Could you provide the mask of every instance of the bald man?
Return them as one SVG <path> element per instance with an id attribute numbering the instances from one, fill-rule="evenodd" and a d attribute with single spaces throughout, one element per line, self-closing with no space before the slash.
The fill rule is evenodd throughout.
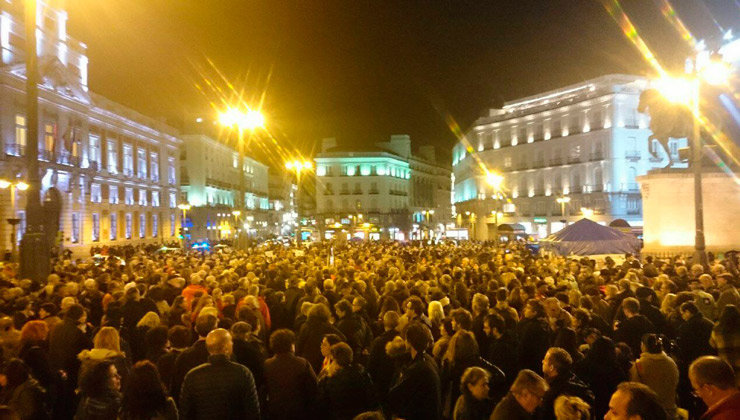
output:
<path id="1" fill-rule="evenodd" d="M 185 420 L 226 419 L 249 419 L 258 420 L 260 416 L 258 397 L 252 373 L 244 366 L 229 360 L 233 347 L 232 337 L 227 330 L 219 328 L 212 331 L 208 334 L 205 341 L 209 355 L 208 362 L 190 370 L 187 374 L 183 383 L 180 395 L 180 417 Z"/>

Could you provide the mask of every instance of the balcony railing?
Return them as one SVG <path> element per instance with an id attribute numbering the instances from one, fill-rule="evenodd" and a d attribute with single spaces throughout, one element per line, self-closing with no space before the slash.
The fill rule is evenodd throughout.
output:
<path id="1" fill-rule="evenodd" d="M 54 161 L 54 151 L 52 150 L 43 149 L 39 149 L 38 154 L 38 159 L 42 161 L 50 162 Z"/>
<path id="2" fill-rule="evenodd" d="M 25 145 L 23 145 L 15 143 L 7 143 L 9 144 L 5 144 L 5 153 L 6 155 L 17 156 L 21 156 L 25 155 Z"/>
<path id="3" fill-rule="evenodd" d="M 73 156 L 69 151 L 63 150 L 57 156 L 57 163 L 67 165 L 74 166 L 78 166 L 80 162 L 79 156 Z"/>
<path id="4" fill-rule="evenodd" d="M 127 177 L 133 177 L 133 168 L 123 168 L 123 175 Z"/>

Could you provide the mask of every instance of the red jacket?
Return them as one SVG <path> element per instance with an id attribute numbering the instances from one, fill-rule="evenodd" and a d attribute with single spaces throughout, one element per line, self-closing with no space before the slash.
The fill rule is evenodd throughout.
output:
<path id="1" fill-rule="evenodd" d="M 700 418 L 703 420 L 735 420 L 740 419 L 740 392 L 736 392 L 735 394 L 709 408 L 705 414 Z"/>
<path id="2" fill-rule="evenodd" d="M 182 292 L 182 296 L 185 297 L 185 300 L 189 308 L 194 298 L 196 293 L 200 291 L 204 296 L 209 294 L 206 288 L 200 285 L 195 284 L 191 284 L 184 288 Z"/>

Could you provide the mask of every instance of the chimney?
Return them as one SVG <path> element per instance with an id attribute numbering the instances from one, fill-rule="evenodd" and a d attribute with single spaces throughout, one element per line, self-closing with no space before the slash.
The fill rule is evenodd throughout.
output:
<path id="1" fill-rule="evenodd" d="M 410 136 L 405 134 L 400 134 L 396 135 L 391 135 L 390 140 L 388 144 L 389 149 L 394 153 L 404 158 L 410 157 L 411 153 L 411 143 Z"/>
<path id="2" fill-rule="evenodd" d="M 328 138 L 323 138 L 321 144 L 321 153 L 325 153 L 330 149 L 337 147 L 337 142 L 335 137 L 330 137 Z"/>

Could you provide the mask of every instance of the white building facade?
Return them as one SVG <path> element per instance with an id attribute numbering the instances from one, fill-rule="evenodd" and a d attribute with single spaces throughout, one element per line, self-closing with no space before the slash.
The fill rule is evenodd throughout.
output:
<path id="1" fill-rule="evenodd" d="M 372 150 L 358 151 L 336 147 L 336 139 L 324 139 L 321 153 L 315 157 L 316 179 L 316 217 L 318 228 L 326 240 L 340 234 L 365 239 L 420 239 L 424 230 L 427 237 L 441 236 L 450 211 L 449 199 L 450 193 L 450 169 L 433 161 L 434 151 L 427 150 L 424 156 L 414 156 L 411 152 L 411 141 L 409 135 L 393 135 L 388 142 L 379 143 Z"/>
<path id="2" fill-rule="evenodd" d="M 668 157 L 656 141 L 649 145 L 649 116 L 636 112 L 640 93 L 648 86 L 647 80 L 636 76 L 608 75 L 560 89 L 506 103 L 502 109 L 492 109 L 487 116 L 478 119 L 453 150 L 453 200 L 457 226 L 468 228 L 472 238 L 480 240 L 494 239 L 497 224 L 519 224 L 528 234 L 541 238 L 584 216 L 606 225 L 616 219 L 624 219 L 637 228 L 643 225 L 641 197 L 637 178 L 652 169 L 668 165 Z M 686 167 L 685 163 L 678 162 L 678 149 L 686 146 L 686 139 L 671 139 L 669 151 L 676 167 Z M 500 194 L 487 184 L 486 172 L 500 172 L 504 180 Z M 557 198 L 566 197 L 567 203 L 558 203 Z"/>
<path id="3" fill-rule="evenodd" d="M 270 210 L 268 195 L 268 167 L 252 158 L 245 156 L 241 170 L 238 153 L 234 149 L 206 135 L 182 135 L 183 143 L 182 152 L 180 156 L 181 174 L 181 189 L 183 196 L 183 201 L 191 205 L 191 209 L 186 213 L 189 232 L 193 241 L 206 240 L 231 239 L 238 232 L 248 232 L 250 236 L 259 236 L 269 227 L 267 214 Z M 244 197 L 239 199 L 243 177 Z"/>
<path id="4" fill-rule="evenodd" d="M 87 83 L 88 62 L 85 44 L 66 36 L 66 12 L 38 2 L 39 100 L 39 156 L 42 181 L 42 199 L 53 189 L 60 193 L 62 206 L 59 226 L 61 245 L 81 254 L 93 246 L 159 243 L 176 240 L 178 185 L 177 159 L 180 142 L 173 129 L 89 91 Z M 15 240 L 19 241 L 25 228 L 25 195 L 13 186 L 25 180 L 25 147 L 28 141 L 25 108 L 24 26 L 21 1 L 4 1 L 0 2 L 0 42 L 3 68 L 0 72 L 0 138 L 3 146 L 0 155 L 0 177 L 9 182 L 11 187 L 0 190 L 1 211 L 0 244 L 6 249 L 11 249 L 10 227 L 5 220 L 14 216 L 21 220 Z"/>

